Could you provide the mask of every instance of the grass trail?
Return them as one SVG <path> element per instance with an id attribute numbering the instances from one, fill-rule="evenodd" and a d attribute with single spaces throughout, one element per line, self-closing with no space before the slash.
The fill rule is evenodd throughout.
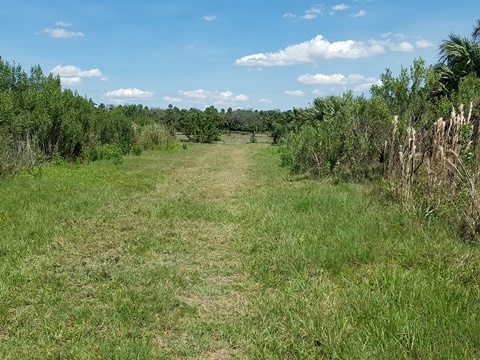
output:
<path id="1" fill-rule="evenodd" d="M 134 359 L 267 359 L 476 358 L 480 357 L 480 253 L 478 246 L 463 244 L 435 220 L 426 221 L 406 214 L 391 204 L 382 204 L 368 195 L 366 186 L 335 185 L 291 176 L 278 165 L 278 157 L 271 146 L 248 144 L 194 145 L 168 152 L 147 152 L 140 157 L 127 157 L 120 167 L 104 161 L 83 165 L 47 166 L 40 174 L 3 181 L 0 186 L 0 359 L 91 358 Z"/>
<path id="2" fill-rule="evenodd" d="M 138 158 L 127 158 L 121 167 L 106 163 L 95 163 L 82 166 L 48 167 L 41 177 L 23 177 L 3 184 L 1 213 L 5 226 L 2 230 L 0 253 L 5 260 L 1 262 L 0 355 L 1 359 L 63 357 L 86 358 L 94 357 L 111 358 L 226 358 L 241 353 L 235 344 L 232 328 L 248 295 L 250 284 L 240 265 L 239 255 L 232 245 L 241 225 L 237 220 L 239 210 L 235 200 L 248 184 L 247 167 L 247 146 L 191 146 L 188 150 L 169 153 L 148 153 Z"/>

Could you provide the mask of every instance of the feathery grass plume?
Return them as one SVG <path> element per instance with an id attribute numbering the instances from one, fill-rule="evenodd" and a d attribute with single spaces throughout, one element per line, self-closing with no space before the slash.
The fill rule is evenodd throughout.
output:
<path id="1" fill-rule="evenodd" d="M 395 155 L 398 142 L 397 139 L 398 121 L 398 117 L 399 116 L 395 115 L 392 122 L 392 134 L 390 145 L 389 155 L 387 167 L 387 177 L 391 178 L 394 174 L 395 166 Z M 387 148 L 387 140 L 385 143 L 385 148 Z"/>
<path id="2" fill-rule="evenodd" d="M 404 200 L 409 200 L 411 197 L 412 187 L 414 174 L 416 166 L 415 159 L 417 156 L 416 131 L 413 127 L 409 126 L 407 129 L 406 137 L 406 141 L 405 145 L 401 146 L 400 145 L 399 158 L 401 166 L 401 172 L 400 183 Z"/>
<path id="3" fill-rule="evenodd" d="M 456 161 L 456 163 L 450 159 L 447 160 L 451 167 L 455 170 L 458 180 L 462 182 L 464 186 L 464 190 L 466 197 L 464 196 L 463 212 L 464 216 L 460 225 L 463 236 L 470 241 L 474 241 L 478 239 L 480 235 L 480 203 L 478 196 L 476 185 L 478 182 L 479 172 L 473 173 L 467 169 L 465 163 L 459 155 L 451 150 L 449 152 Z"/>

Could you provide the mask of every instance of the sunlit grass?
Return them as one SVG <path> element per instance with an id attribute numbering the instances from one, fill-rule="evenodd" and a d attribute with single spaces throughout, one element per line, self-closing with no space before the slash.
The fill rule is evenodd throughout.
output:
<path id="1" fill-rule="evenodd" d="M 262 295 L 256 297 L 244 329 L 250 356 L 254 358 L 340 358 L 344 359 L 399 358 L 475 358 L 479 356 L 480 341 L 477 335 L 480 328 L 480 255 L 478 247 L 465 245 L 440 223 L 425 223 L 392 204 L 384 204 L 368 195 L 368 187 L 345 184 L 334 185 L 313 180 L 294 178 L 273 164 L 277 163 L 275 154 L 262 152 L 256 156 L 255 178 L 259 181 L 258 189 L 245 199 L 245 228 L 243 246 L 246 266 L 262 289 Z"/>
<path id="2" fill-rule="evenodd" d="M 186 150 L 180 147 L 168 152 L 145 152 L 139 157 L 126 157 L 120 166 L 107 161 L 84 164 L 50 165 L 33 174 L 2 181 L 0 190 L 0 359 L 56 358 L 206 358 L 339 358 L 343 359 L 400 358 L 480 358 L 480 251 L 477 246 L 463 243 L 441 223 L 423 221 L 369 195 L 369 186 L 327 183 L 293 176 L 280 166 L 274 146 L 252 144 L 210 145 L 189 144 Z"/>

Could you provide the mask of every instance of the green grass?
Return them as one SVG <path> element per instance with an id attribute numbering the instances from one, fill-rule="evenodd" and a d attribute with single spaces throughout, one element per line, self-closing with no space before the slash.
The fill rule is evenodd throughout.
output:
<path id="1" fill-rule="evenodd" d="M 446 226 L 433 220 L 425 222 L 389 203 L 371 197 L 369 186 L 322 182 L 293 176 L 280 166 L 274 147 L 259 144 L 190 144 L 186 149 L 178 148 L 165 152 L 145 152 L 139 157 L 126 157 L 120 166 L 107 161 L 78 165 L 50 165 L 33 175 L 25 175 L 0 182 L 0 359 L 86 358 L 151 359 L 296 358 L 369 359 L 373 358 L 470 359 L 480 357 L 480 252 L 478 245 L 462 243 Z"/>
<path id="2" fill-rule="evenodd" d="M 480 357 L 480 339 L 477 335 L 480 329 L 480 255 L 478 247 L 464 244 L 439 223 L 424 223 L 391 204 L 383 204 L 369 196 L 367 187 L 342 183 L 337 185 L 287 176 L 284 171 L 276 166 L 276 155 L 260 153 L 256 156 L 254 177 L 259 181 L 258 190 L 245 199 L 245 231 L 242 243 L 246 267 L 261 286 L 261 296 L 257 296 L 251 307 L 251 315 L 243 328 L 251 358 L 313 358 L 368 359 L 429 358 L 433 359 L 476 358 Z"/>

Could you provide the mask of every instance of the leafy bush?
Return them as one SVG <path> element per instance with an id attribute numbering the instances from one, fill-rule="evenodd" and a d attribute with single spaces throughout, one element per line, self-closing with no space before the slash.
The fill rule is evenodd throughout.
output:
<path id="1" fill-rule="evenodd" d="M 93 148 L 90 152 L 89 157 L 91 161 L 102 160 L 112 160 L 115 164 L 119 164 L 123 162 L 123 156 L 124 154 L 120 146 L 115 144 L 101 144 Z"/>
<path id="2" fill-rule="evenodd" d="M 132 154 L 136 156 L 141 156 L 143 151 L 142 147 L 136 144 L 134 146 L 133 144 L 132 150 Z"/>
<path id="3" fill-rule="evenodd" d="M 294 172 L 307 172 L 317 175 L 337 174 L 343 177 L 359 179 L 371 176 L 375 173 L 380 173 L 384 134 L 388 133 L 389 125 L 387 112 L 383 104 L 374 99 L 369 101 L 363 97 L 355 97 L 350 93 L 345 93 L 343 97 L 333 96 L 316 99 L 312 107 L 303 111 L 295 128 L 284 136 L 282 155 L 284 164 L 290 166 Z"/>
<path id="4" fill-rule="evenodd" d="M 191 109 L 182 121 L 181 128 L 182 131 L 191 141 L 205 143 L 210 143 L 220 139 L 220 133 L 218 126 L 220 122 L 220 118 L 215 108 L 208 108 L 205 112 L 195 109 Z"/>

